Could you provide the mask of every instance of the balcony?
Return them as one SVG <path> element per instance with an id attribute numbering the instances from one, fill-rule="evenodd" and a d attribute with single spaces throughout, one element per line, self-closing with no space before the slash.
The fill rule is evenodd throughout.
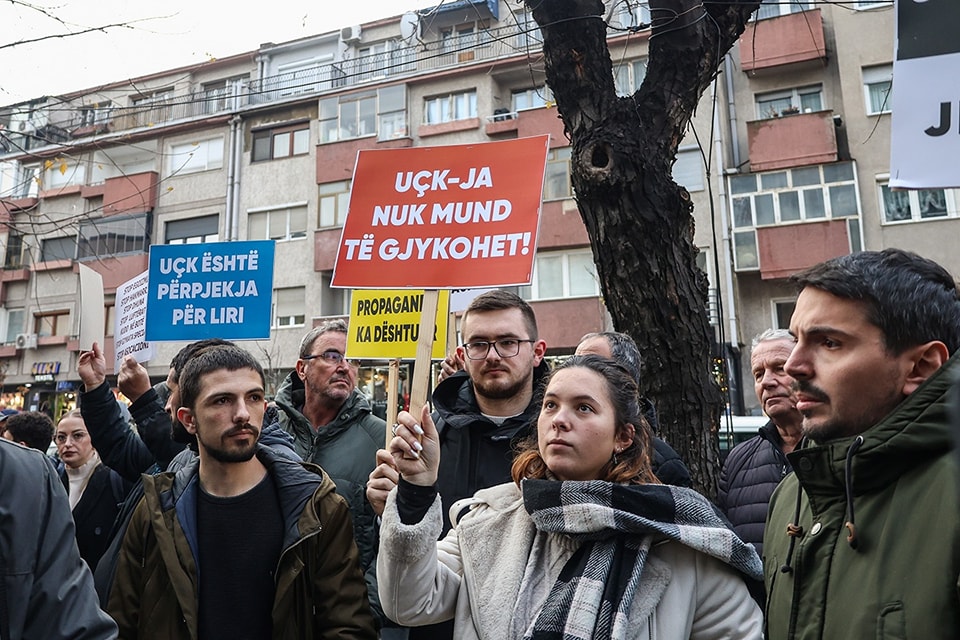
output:
<path id="1" fill-rule="evenodd" d="M 131 212 L 148 212 L 154 209 L 158 200 L 158 187 L 159 177 L 156 172 L 144 172 L 125 176 L 121 176 L 107 179 L 104 183 L 102 194 L 103 198 L 103 211 L 105 216 Z"/>
<path id="2" fill-rule="evenodd" d="M 759 253 L 761 279 L 785 278 L 795 273 L 831 258 L 849 254 L 851 250 L 851 242 L 848 223 L 844 220 L 831 220 L 821 222 L 763 227 L 757 229 L 757 240 Z"/>
<path id="3" fill-rule="evenodd" d="M 780 70 L 783 66 L 810 63 L 825 64 L 827 57 L 822 16 L 820 9 L 794 13 L 770 19 L 749 22 L 739 40 L 739 47 L 742 69 L 745 73 L 754 74 L 767 70 Z"/>
<path id="4" fill-rule="evenodd" d="M 755 172 L 834 162 L 839 159 L 836 127 L 832 110 L 790 115 L 746 123 L 749 148 L 750 171 Z"/>

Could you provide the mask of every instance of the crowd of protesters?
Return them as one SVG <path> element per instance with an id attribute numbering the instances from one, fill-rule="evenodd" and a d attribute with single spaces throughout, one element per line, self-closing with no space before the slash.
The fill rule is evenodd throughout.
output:
<path id="1" fill-rule="evenodd" d="M 461 345 L 448 356 L 428 406 L 385 425 L 357 387 L 357 364 L 346 357 L 347 323 L 329 321 L 309 331 L 301 342 L 296 367 L 271 401 L 258 359 L 236 344 L 218 338 L 189 344 L 176 355 L 164 383 L 152 385 L 144 366 L 127 357 L 115 383 L 130 400 L 134 431 L 113 395 L 101 346 L 95 343 L 78 359 L 81 407 L 54 420 L 42 412 L 0 410 L 0 639 L 173 638 L 502 639 L 791 639 L 956 638 L 960 627 L 960 488 L 952 398 L 960 384 L 960 291 L 954 278 L 938 264 L 912 253 L 890 249 L 834 258 L 791 276 L 799 297 L 788 330 L 770 329 L 752 341 L 750 359 L 757 397 L 769 423 L 724 460 L 718 496 L 704 496 L 691 488 L 689 468 L 658 432 L 655 404 L 643 396 L 639 349 L 628 335 L 609 331 L 586 335 L 575 353 L 550 370 L 532 307 L 513 293 L 493 290 L 478 295 L 461 316 Z"/>

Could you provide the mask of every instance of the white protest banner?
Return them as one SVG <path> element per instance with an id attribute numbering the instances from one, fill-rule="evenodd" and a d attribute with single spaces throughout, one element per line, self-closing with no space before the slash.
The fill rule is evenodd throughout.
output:
<path id="1" fill-rule="evenodd" d="M 147 362 L 155 356 L 155 346 L 146 340 L 146 321 L 149 271 L 145 271 L 117 287 L 116 294 L 114 327 L 115 349 L 115 371 L 119 371 L 125 357 L 130 354 L 139 362 Z"/>
<path id="2" fill-rule="evenodd" d="M 897 36 L 892 91 L 890 186 L 911 189 L 940 189 L 960 186 L 960 163 L 955 162 L 960 153 L 960 63 L 960 0 L 897 0 Z"/>
<path id="3" fill-rule="evenodd" d="M 102 275 L 81 263 L 78 266 L 80 285 L 80 313 L 79 344 L 80 350 L 90 350 L 95 341 L 103 348 L 105 330 L 105 318 L 104 299 Z"/>

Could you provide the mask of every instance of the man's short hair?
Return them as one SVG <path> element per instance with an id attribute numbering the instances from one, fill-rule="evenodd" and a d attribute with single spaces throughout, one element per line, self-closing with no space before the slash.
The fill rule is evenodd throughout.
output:
<path id="1" fill-rule="evenodd" d="M 752 339 L 751 350 L 755 349 L 759 344 L 763 342 L 785 340 L 793 342 L 795 337 L 786 329 L 770 328 L 759 334 Z"/>
<path id="2" fill-rule="evenodd" d="M 199 351 L 208 347 L 217 346 L 235 346 L 233 342 L 218 338 L 210 338 L 190 343 L 182 348 L 174 357 L 170 363 L 170 369 L 174 369 L 174 382 L 178 382 L 184 365 L 191 357 Z"/>
<path id="3" fill-rule="evenodd" d="M 606 331 L 589 333 L 583 336 L 580 340 L 580 344 L 589 339 L 598 338 L 605 339 L 610 347 L 612 359 L 627 370 L 639 388 L 642 377 L 642 359 L 639 349 L 631 336 L 621 332 Z"/>
<path id="4" fill-rule="evenodd" d="M 881 251 L 865 251 L 831 259 L 791 276 L 790 280 L 800 291 L 809 286 L 862 304 L 869 322 L 879 328 L 883 334 L 885 347 L 890 353 L 899 354 L 910 347 L 933 341 L 943 341 L 951 355 L 960 348 L 960 292 L 952 275 L 935 262 L 908 251 L 892 248 Z"/>
<path id="5" fill-rule="evenodd" d="M 201 389 L 202 379 L 206 374 L 219 370 L 236 371 L 249 368 L 258 374 L 262 385 L 265 385 L 264 373 L 261 365 L 250 353 L 234 345 L 225 346 L 220 345 L 208 347 L 197 352 L 184 364 L 180 377 L 180 388 L 181 406 L 186 407 L 193 410 Z"/>
<path id="6" fill-rule="evenodd" d="M 528 303 L 516 294 L 510 292 L 497 289 L 480 294 L 471 301 L 464 312 L 461 321 L 461 325 L 466 322 L 468 315 L 472 312 L 482 312 L 515 309 L 520 310 L 525 323 L 529 340 L 539 340 L 535 313 Z"/>
<path id="7" fill-rule="evenodd" d="M 347 323 L 341 319 L 327 320 L 304 335 L 300 343 L 298 358 L 302 358 L 311 355 L 314 342 L 322 335 L 329 332 L 348 334 L 348 328 Z"/>
<path id="8" fill-rule="evenodd" d="M 23 442 L 29 447 L 43 452 L 47 451 L 52 441 L 55 429 L 53 422 L 47 414 L 37 411 L 30 411 L 11 415 L 2 422 L 5 428 L 13 437 L 14 442 Z"/>

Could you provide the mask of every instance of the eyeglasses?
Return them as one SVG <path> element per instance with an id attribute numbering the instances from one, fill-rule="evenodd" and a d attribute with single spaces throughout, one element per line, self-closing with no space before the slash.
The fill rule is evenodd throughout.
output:
<path id="1" fill-rule="evenodd" d="M 487 357 L 492 346 L 497 354 L 503 358 L 515 357 L 519 352 L 521 343 L 533 343 L 536 341 L 528 339 L 524 340 L 518 339 L 505 339 L 496 341 L 480 341 L 469 343 L 462 345 L 468 358 L 472 360 L 481 360 Z"/>
<path id="2" fill-rule="evenodd" d="M 88 434 L 84 432 L 78 432 L 71 434 L 58 434 L 53 438 L 57 444 L 64 444 L 69 439 L 76 443 L 81 442 L 88 437 Z"/>
<path id="3" fill-rule="evenodd" d="M 355 367 L 359 367 L 359 362 L 355 360 L 349 359 L 343 354 L 334 350 L 330 350 L 317 354 L 307 355 L 300 358 L 302 360 L 307 361 L 319 358 L 328 364 L 338 366 L 343 362 L 345 362 L 350 366 Z"/>

